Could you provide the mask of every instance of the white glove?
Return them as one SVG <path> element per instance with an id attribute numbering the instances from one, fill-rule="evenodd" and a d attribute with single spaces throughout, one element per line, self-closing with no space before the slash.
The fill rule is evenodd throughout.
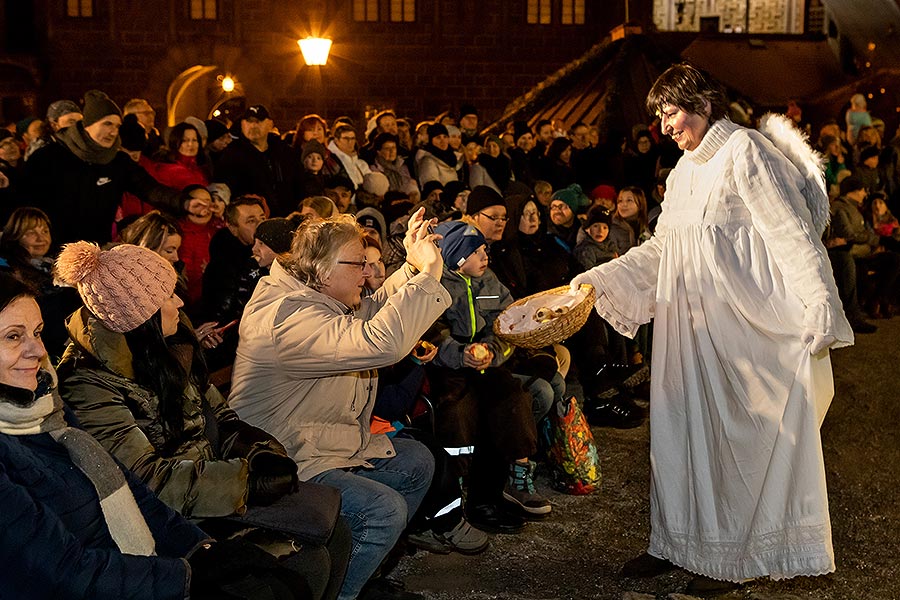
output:
<path id="1" fill-rule="evenodd" d="M 588 284 L 593 285 L 592 279 L 589 274 L 589 272 L 581 273 L 573 278 L 570 283 L 570 293 L 575 293 L 579 291 L 581 284 Z"/>
<path id="2" fill-rule="evenodd" d="M 801 335 L 802 343 L 806 345 L 808 350 L 811 355 L 816 355 L 831 346 L 836 340 L 834 336 L 825 334 L 825 335 L 816 333 L 810 330 L 806 330 Z"/>

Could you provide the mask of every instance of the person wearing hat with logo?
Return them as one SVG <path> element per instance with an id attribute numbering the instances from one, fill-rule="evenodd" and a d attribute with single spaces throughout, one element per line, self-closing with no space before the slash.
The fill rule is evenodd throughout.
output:
<path id="1" fill-rule="evenodd" d="M 266 107 L 262 105 L 252 105 L 244 112 L 239 121 L 241 137 L 228 145 L 215 167 L 213 180 L 226 183 L 235 197 L 248 194 L 255 194 L 264 197 L 273 216 L 284 217 L 295 209 L 302 199 L 301 164 L 292 148 L 273 132 L 274 124 Z"/>
<path id="2" fill-rule="evenodd" d="M 428 143 L 418 150 L 415 160 L 418 179 L 420 187 L 431 181 L 438 181 L 442 185 L 458 179 L 457 170 L 461 158 L 449 146 L 449 134 L 446 126 L 439 123 L 433 123 L 427 126 Z"/>
<path id="3" fill-rule="evenodd" d="M 268 547 L 279 546 L 283 565 L 302 575 L 310 587 L 332 599 L 340 585 L 349 556 L 348 531 L 338 517 L 339 497 L 327 487 L 298 483 L 296 465 L 273 435 L 240 420 L 211 383 L 197 334 L 180 313 L 181 300 L 174 292 L 178 276 L 169 261 L 148 248 L 123 244 L 106 251 L 86 241 L 66 245 L 55 263 L 58 278 L 77 289 L 85 305 L 67 320 L 71 342 L 59 365 L 60 394 L 84 427 L 113 457 L 145 482 L 164 503 L 188 518 L 196 519 L 205 531 L 220 540 L 244 530 L 244 539 Z M 331 565 L 313 550 L 325 550 L 333 561 Z M 319 572 L 306 571 L 312 561 Z"/>
<path id="4" fill-rule="evenodd" d="M 160 209 L 175 212 L 183 211 L 185 198 L 181 192 L 159 184 L 125 153 L 119 152 L 120 144 L 119 129 L 122 123 L 122 111 L 103 91 L 91 90 L 84 95 L 83 119 L 57 132 L 53 142 L 36 151 L 25 165 L 22 184 L 23 191 L 35 205 L 46 212 L 54 224 L 56 242 L 61 244 L 77 240 L 87 240 L 103 244 L 111 240 L 112 225 L 124 192 L 129 192 Z"/>

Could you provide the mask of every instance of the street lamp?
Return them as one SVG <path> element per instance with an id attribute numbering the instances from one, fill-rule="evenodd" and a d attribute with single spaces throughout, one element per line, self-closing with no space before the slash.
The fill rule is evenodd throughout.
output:
<path id="1" fill-rule="evenodd" d="M 322 38 L 309 37 L 297 41 L 305 62 L 309 66 L 323 66 L 326 64 L 332 43 L 332 39 Z"/>
<path id="2" fill-rule="evenodd" d="M 229 93 L 234 91 L 235 86 L 235 82 L 233 78 L 229 76 L 226 76 L 221 79 L 221 85 L 224 92 Z"/>

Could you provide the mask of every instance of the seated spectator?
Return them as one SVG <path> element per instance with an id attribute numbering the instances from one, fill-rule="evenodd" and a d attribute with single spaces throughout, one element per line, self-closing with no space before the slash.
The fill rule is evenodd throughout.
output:
<path id="1" fill-rule="evenodd" d="M 428 142 L 419 149 L 415 157 L 419 186 L 424 188 L 425 184 L 431 181 L 437 181 L 443 185 L 451 181 L 458 180 L 457 170 L 459 166 L 459 159 L 454 151 L 449 146 L 449 136 L 446 126 L 438 123 L 428 125 L 427 130 Z"/>
<path id="2" fill-rule="evenodd" d="M 574 250 L 574 255 L 584 270 L 588 270 L 598 265 L 603 264 L 617 257 L 619 252 L 616 245 L 610 237 L 611 215 L 602 207 L 597 206 L 590 209 L 583 226 L 587 234 L 576 246 Z"/>
<path id="3" fill-rule="evenodd" d="M 5 260 L 13 274 L 32 288 L 42 313 L 46 318 L 42 336 L 46 349 L 55 362 L 62 354 L 69 338 L 64 325 L 65 318 L 80 306 L 80 299 L 72 288 L 55 285 L 52 271 L 54 254 L 50 251 L 52 246 L 51 223 L 46 214 L 38 208 L 22 207 L 13 211 L 0 234 L 0 261 Z"/>
<path id="4" fill-rule="evenodd" d="M 222 342 L 208 352 L 207 357 L 213 371 L 232 364 L 238 342 L 237 323 L 260 278 L 265 274 L 253 256 L 256 229 L 265 217 L 262 197 L 246 195 L 234 199 L 227 207 L 225 215 L 226 226 L 214 235 L 209 246 L 209 261 L 202 275 L 201 321 L 217 322 L 219 327 L 229 326 Z"/>
<path id="5" fill-rule="evenodd" d="M 225 209 L 231 199 L 231 192 L 226 184 L 214 182 L 209 184 L 207 187 L 211 197 L 210 209 L 215 220 L 219 227 L 224 226 L 224 215 Z"/>
<path id="6" fill-rule="evenodd" d="M 372 171 L 384 174 L 388 179 L 390 191 L 397 191 L 405 193 L 411 197 L 418 197 L 419 189 L 406 164 L 406 159 L 399 155 L 399 137 L 390 133 L 380 133 L 374 138 L 372 146 L 374 153 L 374 162 L 371 166 Z"/>
<path id="7" fill-rule="evenodd" d="M 93 438 L 70 425 L 56 390 L 56 377 L 42 342 L 43 317 L 29 287 L 7 273 L 0 273 L 0 401 L 3 416 L 0 420 L 0 490 L 5 502 L 0 518 L 0 553 L 4 560 L 0 583 L 5 595 L 17 598 L 116 598 L 179 599 L 203 592 L 200 582 L 211 573 L 202 568 L 204 555 L 213 556 L 212 539 L 159 501 L 135 476 L 117 466 Z"/>
<path id="8" fill-rule="evenodd" d="M 484 139 L 484 151 L 478 154 L 476 161 L 469 166 L 469 177 L 468 184 L 471 190 L 480 185 L 484 185 L 494 189 L 498 194 L 503 194 L 512 179 L 512 169 L 509 157 L 501 151 L 501 141 L 497 136 L 489 135 Z"/>
<path id="9" fill-rule="evenodd" d="M 88 240 L 103 244 L 111 240 L 113 222 L 124 191 L 129 192 L 161 209 L 180 212 L 184 199 L 179 191 L 160 184 L 126 154 L 119 152 L 119 129 L 122 123 L 122 114 L 118 106 L 102 92 L 93 89 L 85 94 L 84 119 L 56 133 L 55 142 L 37 150 L 25 165 L 23 188 L 35 205 L 45 211 L 55 225 L 57 242 L 61 244 L 77 240 Z"/>
<path id="10" fill-rule="evenodd" d="M 547 153 L 543 162 L 543 169 L 540 173 L 543 179 L 549 182 L 554 189 L 561 189 L 575 183 L 575 172 L 571 165 L 572 147 L 572 142 L 568 138 L 560 137 L 552 140 L 552 141 L 547 149 Z"/>
<path id="11" fill-rule="evenodd" d="M 224 221 L 213 216 L 211 193 L 203 186 L 198 184 L 186 187 L 184 191 L 190 198 L 187 207 L 187 214 L 178 220 L 182 238 L 180 257 L 184 265 L 184 272 L 187 296 L 183 297 L 189 314 L 196 315 L 202 309 L 203 285 L 203 274 L 210 261 L 210 245 L 214 235 L 224 227 Z"/>
<path id="12" fill-rule="evenodd" d="M 354 198 L 355 187 L 353 183 L 349 178 L 339 175 L 328 177 L 325 182 L 325 196 L 331 199 L 340 214 L 350 213 L 354 213 L 356 209 L 353 202 Z"/>
<path id="13" fill-rule="evenodd" d="M 301 162 L 303 166 L 303 170 L 300 176 L 301 196 L 305 198 L 316 196 L 323 196 L 325 188 L 325 177 L 323 173 L 324 159 L 328 152 L 324 145 L 313 139 L 302 145 Z"/>
<path id="14" fill-rule="evenodd" d="M 468 524 L 462 514 L 460 481 L 451 471 L 451 457 L 437 442 L 430 430 L 404 426 L 415 414 L 418 401 L 425 387 L 425 365 L 437 355 L 437 347 L 420 341 L 403 361 L 378 370 L 379 386 L 372 417 L 371 428 L 373 434 L 384 433 L 392 438 L 396 436 L 420 441 L 428 447 L 435 460 L 435 475 L 420 510 L 411 524 L 408 542 L 417 548 L 443 554 L 454 551 L 464 554 L 478 554 L 487 549 L 489 542 L 487 535 Z M 379 240 L 367 234 L 363 239 L 367 262 L 372 265 L 372 274 L 366 278 L 362 297 L 372 296 L 385 282 L 385 269 L 382 261 Z"/>
<path id="15" fill-rule="evenodd" d="M 332 598 L 345 571 L 349 550 L 342 525 L 335 528 L 338 500 L 329 490 L 307 485 L 299 494 L 295 465 L 277 439 L 239 419 L 208 379 L 208 374 L 195 332 L 180 316 L 181 301 L 174 293 L 177 276 L 170 263 L 149 249 L 123 244 L 105 252 L 85 241 L 67 245 L 57 260 L 57 273 L 64 282 L 77 287 L 85 306 L 71 315 L 68 325 L 72 341 L 60 364 L 60 392 L 87 431 L 124 466 L 133 470 L 165 503 L 187 517 L 207 520 L 199 523 L 217 536 L 228 536 L 249 528 L 244 539 L 256 539 L 261 546 L 279 544 L 286 553 L 282 564 L 302 575 L 319 596 L 329 592 Z M 333 516 L 316 522 L 319 509 Z M 259 508 L 277 506 L 278 518 L 271 518 L 272 511 Z M 324 546 L 333 562 L 316 552 Z M 319 572 L 309 569 L 313 560 Z M 296 542 L 304 544 L 298 553 Z"/>
<path id="16" fill-rule="evenodd" d="M 859 177 L 851 176 L 843 180 L 840 185 L 841 195 L 832 205 L 832 217 L 829 236 L 826 243 L 832 253 L 847 251 L 855 264 L 857 272 L 851 273 L 849 269 L 835 269 L 835 278 L 843 301 L 846 297 L 850 305 L 845 300 L 845 310 L 851 325 L 860 321 L 849 290 L 869 273 L 873 273 L 873 288 L 868 297 L 859 300 L 868 306 L 872 317 L 891 316 L 898 299 L 897 281 L 900 274 L 900 254 L 889 250 L 882 250 L 879 237 L 866 223 L 860 209 L 868 193 Z M 851 281 L 850 276 L 856 277 Z"/>
<path id="17" fill-rule="evenodd" d="M 854 175 L 861 179 L 868 193 L 873 194 L 877 192 L 883 192 L 885 188 L 885 184 L 884 175 L 880 166 L 880 151 L 877 147 L 869 145 L 862 149 L 854 171 Z"/>
<path id="18" fill-rule="evenodd" d="M 182 189 L 191 185 L 199 185 L 205 188 L 209 183 L 209 172 L 205 169 L 206 157 L 202 141 L 198 129 L 190 123 L 183 122 L 174 126 L 169 133 L 167 147 L 162 151 L 154 156 L 155 166 L 150 172 L 157 181 L 171 188 Z"/>
<path id="19" fill-rule="evenodd" d="M 436 431 L 439 442 L 446 448 L 455 448 L 459 455 L 474 446 L 468 476 L 466 517 L 476 528 L 493 533 L 519 533 L 525 525 L 524 518 L 543 518 L 553 510 L 546 499 L 536 492 L 533 479 L 534 465 L 529 458 L 536 453 L 536 428 L 532 412 L 532 397 L 513 374 L 503 366 L 514 348 L 494 335 L 493 322 L 512 300 L 509 292 L 487 268 L 486 240 L 478 229 L 466 222 L 453 221 L 440 224 L 435 231 L 443 236 L 441 250 L 445 263 L 441 281 L 453 300 L 428 339 L 438 347 L 438 353 L 427 370 L 436 412 Z M 465 466 L 460 460 L 460 475 L 464 474 Z M 504 509 L 508 501 L 514 512 Z"/>
<path id="20" fill-rule="evenodd" d="M 548 228 L 549 232 L 554 235 L 558 243 L 569 253 L 573 252 L 579 238 L 579 232 L 581 228 L 580 221 L 577 215 L 587 209 L 590 202 L 577 183 L 568 187 L 553 192 L 550 207 L 550 224 Z"/>
<path id="21" fill-rule="evenodd" d="M 306 198 L 300 202 L 300 214 L 308 217 L 319 220 L 327 219 L 338 214 L 338 210 L 334 202 L 329 198 L 325 196 L 315 196 Z"/>
<path id="22" fill-rule="evenodd" d="M 900 235 L 900 224 L 888 208 L 886 198 L 884 193 L 876 193 L 872 195 L 870 203 L 871 217 L 870 221 L 875 231 L 882 239 L 882 243 L 887 247 L 893 246 L 887 239 L 893 240 L 895 243 Z"/>
<path id="23" fill-rule="evenodd" d="M 648 223 L 646 196 L 641 188 L 633 186 L 629 186 L 621 189 L 618 194 L 615 210 L 612 215 L 610 231 L 610 236 L 620 255 L 650 238 Z"/>
<path id="24" fill-rule="evenodd" d="M 843 147 L 839 138 L 832 135 L 823 135 L 820 140 L 820 148 L 825 156 L 825 169 L 826 183 L 830 186 L 839 184 L 837 176 L 840 171 L 849 169 L 848 162 L 845 156 Z"/>
<path id="25" fill-rule="evenodd" d="M 155 252 L 170 262 L 179 274 L 176 291 L 180 298 L 187 288 L 183 273 L 185 264 L 180 259 L 179 254 L 183 241 L 183 234 L 177 222 L 170 217 L 157 211 L 151 211 L 135 221 L 122 231 L 121 238 L 122 243 L 145 247 Z"/>
<path id="26" fill-rule="evenodd" d="M 371 172 L 368 164 L 358 156 L 356 133 L 352 126 L 345 124 L 341 124 L 335 127 L 333 139 L 329 142 L 327 147 L 334 157 L 338 159 L 343 166 L 346 175 L 352 183 L 354 190 L 362 185 L 364 176 Z"/>
<path id="27" fill-rule="evenodd" d="M 421 209 L 409 220 L 407 266 L 395 272 L 373 296 L 360 298 L 365 279 L 371 272 L 362 243 L 362 233 L 352 217 L 341 216 L 325 221 L 305 221 L 296 232 L 289 262 L 274 261 L 269 276 L 261 281 L 246 308 L 240 328 L 240 343 L 232 380 L 231 404 L 242 418 L 277 435 L 299 467 L 299 478 L 339 488 L 342 499 L 342 512 L 349 521 L 353 535 L 352 559 L 339 598 L 355 599 L 417 511 L 429 487 L 434 467 L 432 455 L 421 443 L 405 439 L 391 441 L 385 434 L 371 434 L 370 423 L 378 385 L 374 369 L 396 363 L 408 355 L 423 333 L 446 308 L 451 298 L 439 283 L 442 261 Z"/>

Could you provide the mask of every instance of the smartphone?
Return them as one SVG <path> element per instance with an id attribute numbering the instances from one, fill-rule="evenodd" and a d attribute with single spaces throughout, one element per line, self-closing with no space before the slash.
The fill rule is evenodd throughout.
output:
<path id="1" fill-rule="evenodd" d="M 427 230 L 429 234 L 435 234 L 435 230 L 432 224 L 430 222 L 427 227 Z M 434 240 L 433 243 L 438 247 L 440 247 L 440 240 Z"/>

